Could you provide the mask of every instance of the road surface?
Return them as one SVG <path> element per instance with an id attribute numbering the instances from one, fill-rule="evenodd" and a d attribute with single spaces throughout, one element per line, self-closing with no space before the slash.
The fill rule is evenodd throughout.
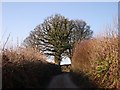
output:
<path id="1" fill-rule="evenodd" d="M 48 86 L 48 88 L 78 88 L 72 81 L 70 78 L 69 73 L 63 73 L 63 74 L 56 76 L 52 79 Z"/>

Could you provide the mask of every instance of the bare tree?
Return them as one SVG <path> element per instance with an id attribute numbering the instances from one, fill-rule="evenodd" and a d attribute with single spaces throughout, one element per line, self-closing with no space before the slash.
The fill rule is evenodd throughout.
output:
<path id="1" fill-rule="evenodd" d="M 85 22 L 80 20 L 70 20 L 59 14 L 55 14 L 45 19 L 43 23 L 37 26 L 24 41 L 25 42 L 24 45 L 26 46 L 30 46 L 38 49 L 43 51 L 43 53 L 49 56 L 50 55 L 54 56 L 55 64 L 56 62 L 59 66 L 61 61 L 62 60 L 62 56 L 60 55 L 66 55 L 70 57 L 72 52 L 73 45 L 75 42 L 76 41 L 86 39 L 91 37 L 93 32 L 91 31 L 89 26 L 87 26 Z"/>

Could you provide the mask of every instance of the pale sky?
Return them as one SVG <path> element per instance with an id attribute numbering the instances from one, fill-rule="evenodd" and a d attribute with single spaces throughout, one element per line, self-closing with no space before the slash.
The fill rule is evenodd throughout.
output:
<path id="1" fill-rule="evenodd" d="M 29 34 L 30 31 L 34 29 L 37 25 L 43 22 L 45 18 L 52 15 L 57 13 L 62 15 L 70 19 L 81 19 L 87 22 L 91 27 L 91 28 L 94 32 L 94 36 L 100 32 L 101 32 L 102 28 L 106 25 L 111 23 L 113 19 L 114 16 L 117 16 L 118 12 L 118 9 L 117 2 L 102 2 L 104 3 L 99 2 L 95 3 L 96 2 L 88 2 L 84 3 L 80 2 L 72 3 L 66 2 L 68 3 L 62 2 L 64 3 L 53 3 L 55 2 L 47 3 L 38 2 L 34 3 L 26 2 L 14 3 L 10 2 L 12 3 L 4 3 L 2 4 L 3 26 L 2 35 L 5 31 L 6 33 L 5 37 L 6 36 L 11 32 L 11 38 L 16 41 L 15 39 L 17 38 L 21 41 L 26 38 Z"/>
<path id="2" fill-rule="evenodd" d="M 1 29 L 0 35 L 3 36 L 1 35 L 5 36 L 3 38 L 1 37 L 0 40 L 4 43 L 10 32 L 10 40 L 8 40 L 14 44 L 18 41 L 16 40 L 18 40 L 20 44 L 29 34 L 29 32 L 33 30 L 36 26 L 42 23 L 46 17 L 56 14 L 60 14 L 70 19 L 81 19 L 87 22 L 88 26 L 89 24 L 94 33 L 93 35 L 95 36 L 100 33 L 103 32 L 103 28 L 108 24 L 111 24 L 113 20 L 113 17 L 117 17 L 118 13 L 118 3 L 116 2 L 61 2 L 43 2 L 21 2 L 2 2 L 4 3 L 0 3 L 0 9 L 2 5 L 2 14 L 1 13 L 0 15 L 2 15 L 2 31 Z M 5 1 L 7 0 L 3 0 Z M 4 33 L 5 31 L 5 35 Z"/>

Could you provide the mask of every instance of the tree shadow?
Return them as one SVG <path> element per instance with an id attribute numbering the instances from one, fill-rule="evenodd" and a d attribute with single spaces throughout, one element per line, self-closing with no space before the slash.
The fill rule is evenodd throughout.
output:
<path id="1" fill-rule="evenodd" d="M 2 71 L 2 88 L 46 88 L 46 87 L 50 81 L 52 77 L 56 76 L 57 75 L 62 73 L 60 67 L 54 64 L 48 63 L 44 63 L 40 61 L 37 61 L 31 62 L 27 60 L 28 61 L 23 61 L 22 63 L 18 63 L 8 62 L 10 61 L 6 59 L 8 58 L 3 57 L 5 58 L 2 58 L 7 60 L 4 64 L 3 62 Z"/>
<path id="2" fill-rule="evenodd" d="M 86 89 L 87 90 L 91 88 L 93 90 L 98 90 L 98 86 L 96 85 L 94 81 L 90 80 L 88 76 L 84 73 L 82 72 L 76 73 L 71 71 L 69 74 L 69 75 L 71 79 L 79 88 L 83 88 L 85 90 Z"/>
<path id="3" fill-rule="evenodd" d="M 26 60 L 20 63 L 9 62 L 11 61 L 6 57 L 5 56 L 2 58 L 4 62 L 3 61 L 2 70 L 2 88 L 47 88 L 48 85 L 54 77 L 58 75 L 59 75 L 64 73 L 62 72 L 60 66 L 53 64 L 49 63 L 45 63 L 40 60 L 41 61 L 32 61 Z M 74 83 L 80 88 L 82 88 L 86 89 L 91 88 L 95 90 L 98 88 L 96 84 L 88 78 L 89 77 L 85 75 L 85 73 L 81 72 L 83 73 L 76 73 L 71 71 L 71 72 L 68 73 L 70 78 L 73 82 Z"/>

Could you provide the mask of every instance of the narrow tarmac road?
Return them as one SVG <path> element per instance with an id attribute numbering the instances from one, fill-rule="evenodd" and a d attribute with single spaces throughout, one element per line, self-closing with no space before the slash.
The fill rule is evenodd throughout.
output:
<path id="1" fill-rule="evenodd" d="M 69 73 L 63 73 L 63 74 L 56 76 L 53 78 L 48 86 L 48 88 L 78 88 L 80 87 L 78 87 L 74 84 L 70 78 Z M 50 89 L 48 89 L 48 90 L 49 90 Z"/>

